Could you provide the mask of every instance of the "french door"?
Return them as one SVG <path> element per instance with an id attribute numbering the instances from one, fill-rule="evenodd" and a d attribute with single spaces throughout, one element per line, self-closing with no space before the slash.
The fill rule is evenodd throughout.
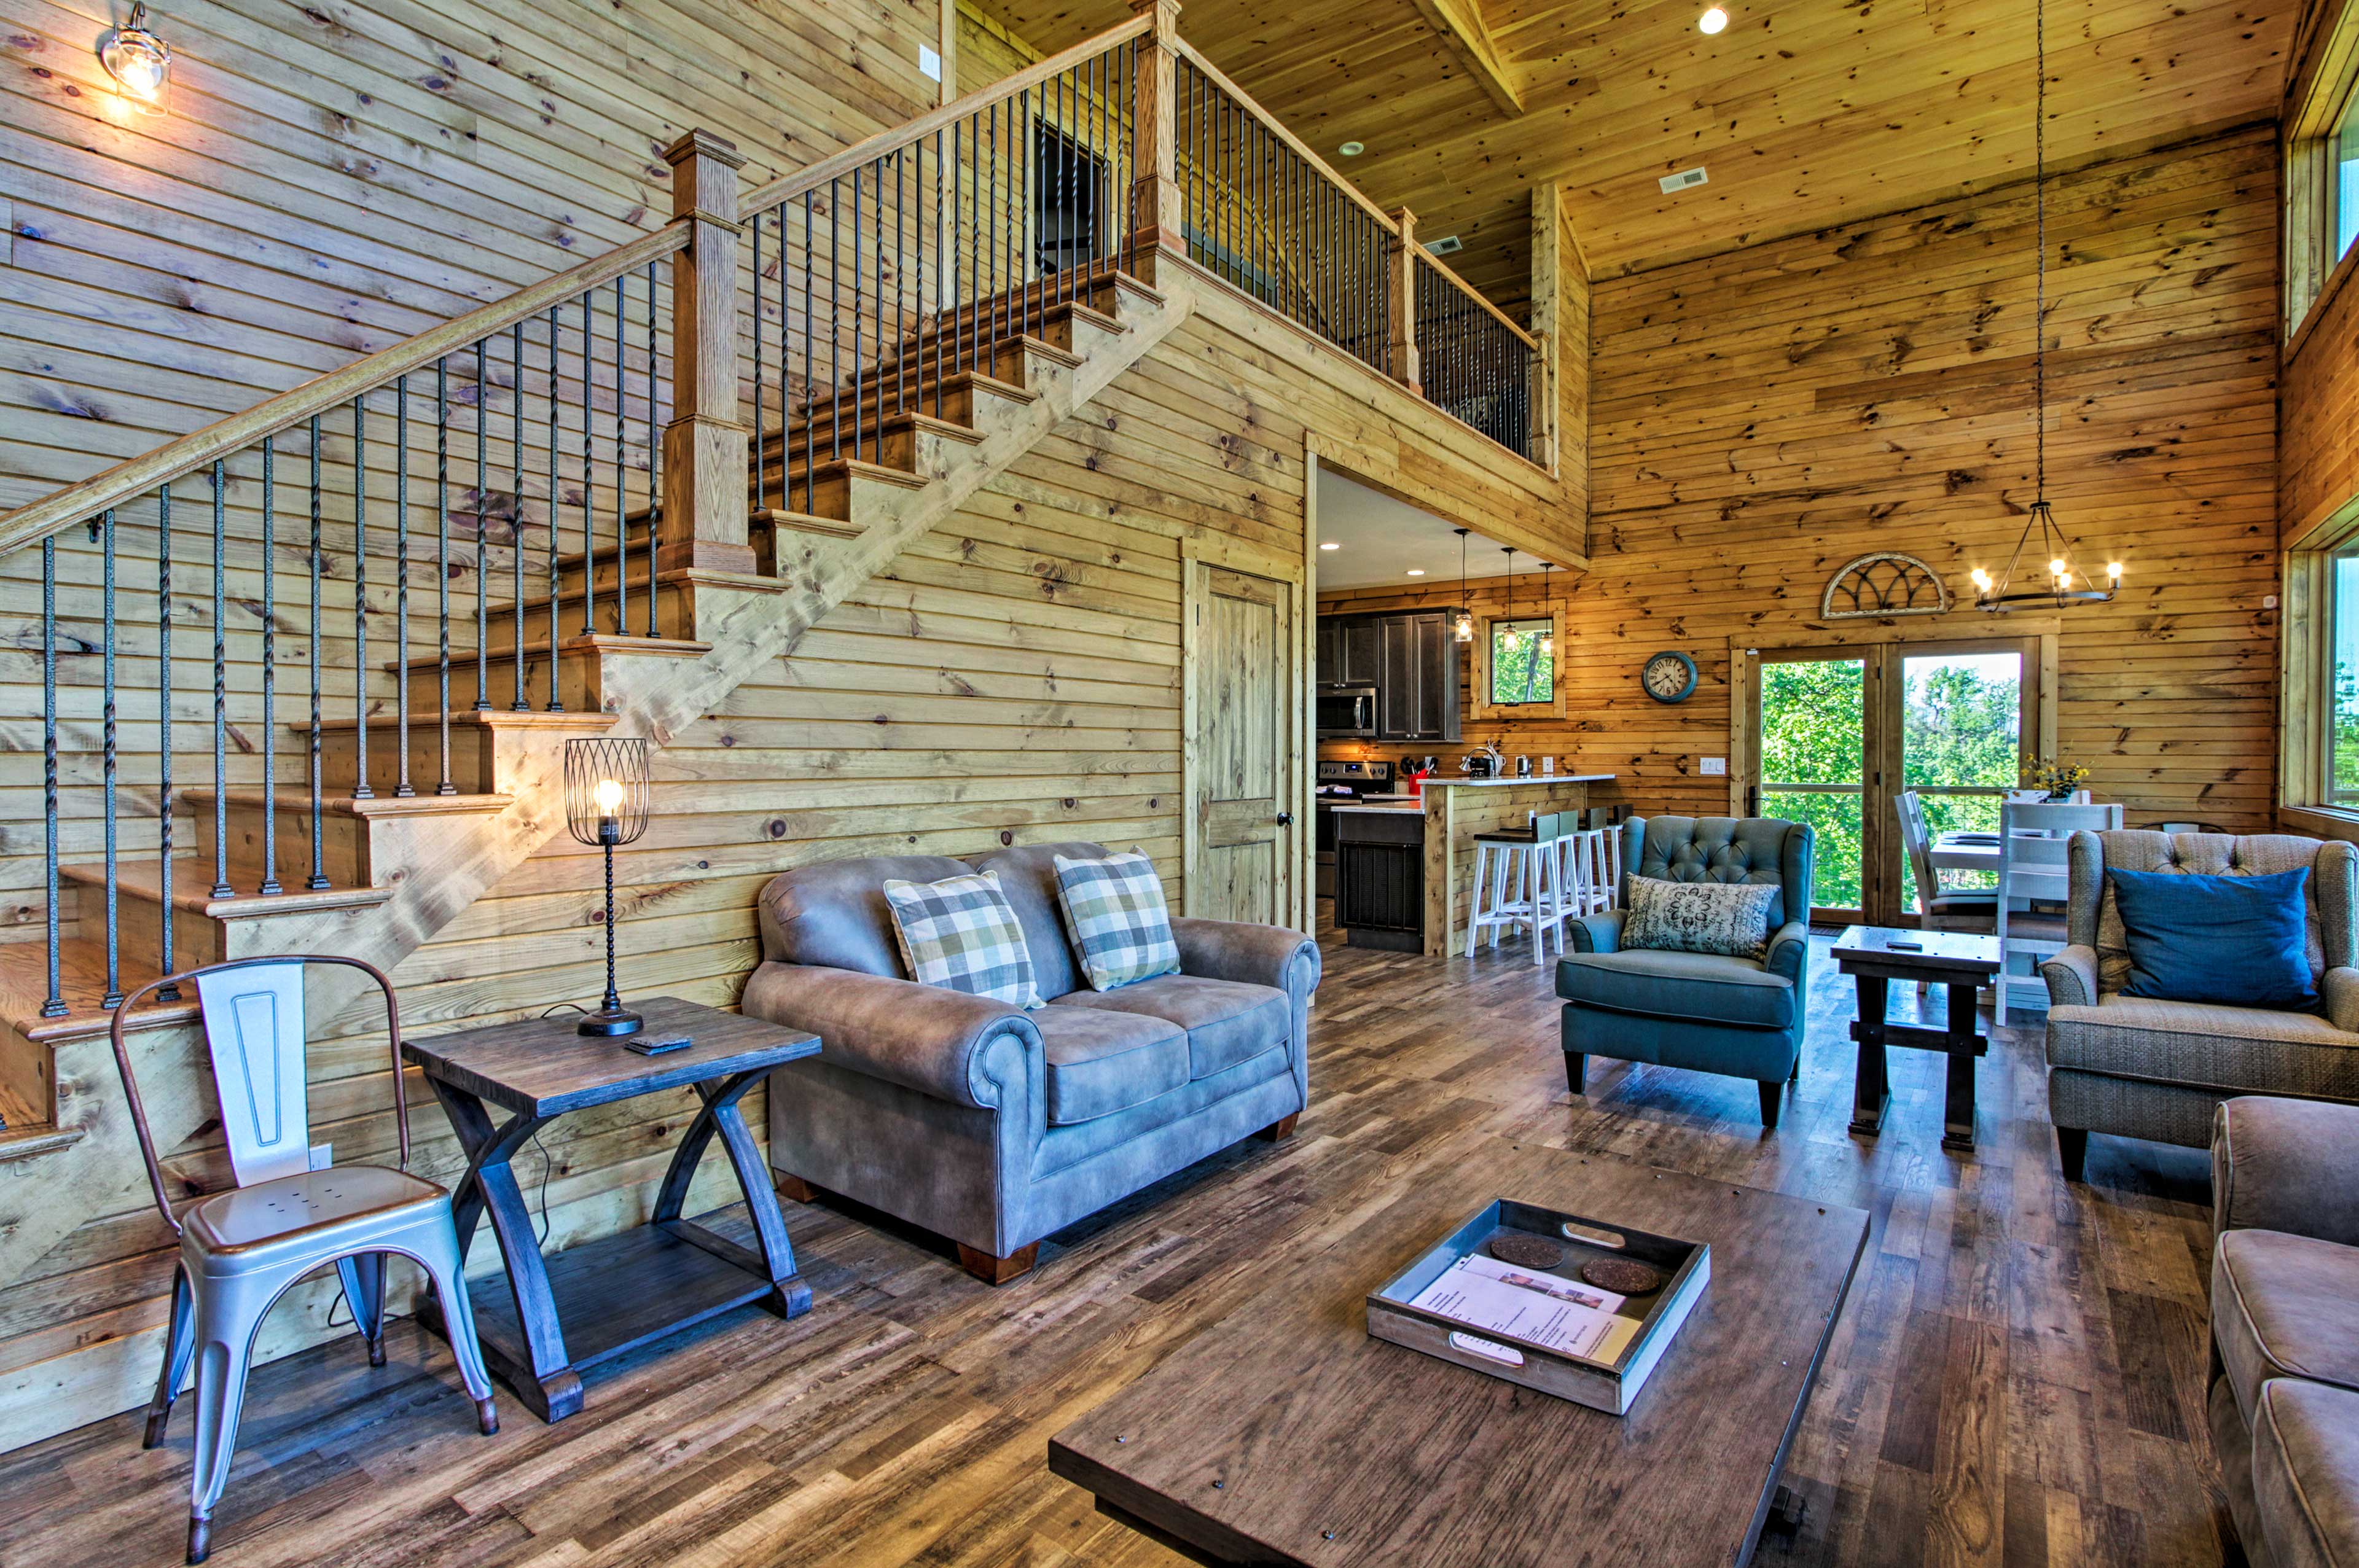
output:
<path id="1" fill-rule="evenodd" d="M 1738 748 L 1746 814 L 1811 823 L 1816 829 L 1813 917 L 1825 922 L 1916 925 L 1916 888 L 1892 799 L 1904 789 L 1919 794 L 1930 833 L 1996 830 L 1999 804 L 2035 752 L 2040 731 L 2039 638 L 1865 643 L 1755 650 L 1745 667 L 1752 732 Z"/>

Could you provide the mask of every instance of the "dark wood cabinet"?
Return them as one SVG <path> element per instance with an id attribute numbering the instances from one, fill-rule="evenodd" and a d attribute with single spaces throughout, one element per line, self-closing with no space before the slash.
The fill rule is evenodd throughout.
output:
<path id="1" fill-rule="evenodd" d="M 1373 685 L 1378 689 L 1378 740 L 1406 741 L 1454 741 L 1460 739 L 1461 657 L 1445 611 L 1320 617 L 1317 629 L 1318 679 L 1323 684 Z"/>
<path id="2" fill-rule="evenodd" d="M 1335 918 L 1350 945 L 1413 952 L 1423 950 L 1425 817 L 1420 810 L 1336 813 Z"/>
<path id="3" fill-rule="evenodd" d="M 1340 650 L 1343 682 L 1353 685 L 1382 684 L 1381 632 L 1373 618 L 1340 618 Z"/>

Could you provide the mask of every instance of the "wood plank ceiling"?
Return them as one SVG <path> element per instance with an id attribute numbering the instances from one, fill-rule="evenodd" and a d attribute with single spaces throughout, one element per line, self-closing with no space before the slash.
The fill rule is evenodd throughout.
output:
<path id="1" fill-rule="evenodd" d="M 1452 265 L 1503 304 L 1524 298 L 1530 187 L 1560 180 L 1591 270 L 1603 276 L 1818 228 L 2019 179 L 2032 168 L 2033 0 L 1724 0 L 1733 19 L 1718 38 L 1697 30 L 1702 0 L 1186 0 L 1181 31 L 1322 153 L 1356 139 L 1368 150 L 1342 167 L 1379 203 L 1416 210 L 1422 237 L 1460 234 L 1467 249 Z M 2087 163 L 2273 115 L 2280 90 L 2295 0 L 2048 0 L 2050 164 Z M 1060 48 L 1128 15 L 1124 0 L 979 0 L 1036 48 Z M 1667 198 L 1658 178 L 1701 163 L 1707 185 Z M 1484 78 L 1484 60 L 1495 60 L 1513 92 Z"/>

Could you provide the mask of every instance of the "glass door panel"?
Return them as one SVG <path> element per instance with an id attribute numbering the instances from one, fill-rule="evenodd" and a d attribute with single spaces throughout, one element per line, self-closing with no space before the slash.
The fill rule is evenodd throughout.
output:
<path id="1" fill-rule="evenodd" d="M 1900 744 L 1902 787 L 1919 794 L 1929 834 L 1936 842 L 1948 831 L 1995 832 L 2004 794 L 2018 783 L 2024 705 L 2022 653 L 2009 652 L 1937 652 L 1902 655 Z M 1901 855 L 1902 911 L 1917 909 L 1914 867 Z M 1952 872 L 1944 881 L 1951 890 L 1993 885 L 1995 878 L 1985 873 Z"/>
<path id="2" fill-rule="evenodd" d="M 1866 662 L 1864 658 L 1800 657 L 1764 661 L 1759 671 L 1758 816 L 1810 823 L 1816 829 L 1813 906 L 1826 915 L 1856 917 L 1863 905 Z"/>

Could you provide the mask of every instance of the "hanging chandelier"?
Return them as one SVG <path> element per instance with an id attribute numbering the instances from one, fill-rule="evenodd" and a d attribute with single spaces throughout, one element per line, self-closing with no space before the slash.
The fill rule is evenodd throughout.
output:
<path id="1" fill-rule="evenodd" d="M 1553 658 L 1555 652 L 1555 641 L 1552 617 L 1548 629 L 1543 632 L 1539 640 L 1538 652 L 1541 657 Z M 1544 610 L 1549 603 L 1546 574 L 1553 569 L 1553 563 L 1540 562 L 1543 576 L 1542 601 Z"/>
<path id="2" fill-rule="evenodd" d="M 1461 539 L 1462 548 L 1461 601 L 1453 624 L 1454 640 L 1460 643 L 1472 643 L 1473 633 L 1467 585 L 1466 541 L 1472 530 L 1467 527 L 1461 527 L 1453 530 Z"/>
<path id="3" fill-rule="evenodd" d="M 2072 604 L 2110 601 L 2119 588 L 2124 568 L 2118 560 L 2107 562 L 2104 585 L 2081 572 L 2066 533 L 2057 522 L 2045 492 L 2045 276 L 2046 260 L 2044 131 L 2046 86 L 2044 0 L 2036 0 L 2035 188 L 2036 218 L 2035 382 L 2035 499 L 2005 571 L 1996 579 L 1978 565 L 1970 574 L 1976 589 L 1975 607 L 1988 612 L 2006 612 L 2024 606 L 2064 608 Z M 2044 560 L 2045 575 L 2033 576 L 2027 563 L 2035 567 Z M 2026 570 L 2025 581 L 2017 585 L 2018 569 Z"/>

